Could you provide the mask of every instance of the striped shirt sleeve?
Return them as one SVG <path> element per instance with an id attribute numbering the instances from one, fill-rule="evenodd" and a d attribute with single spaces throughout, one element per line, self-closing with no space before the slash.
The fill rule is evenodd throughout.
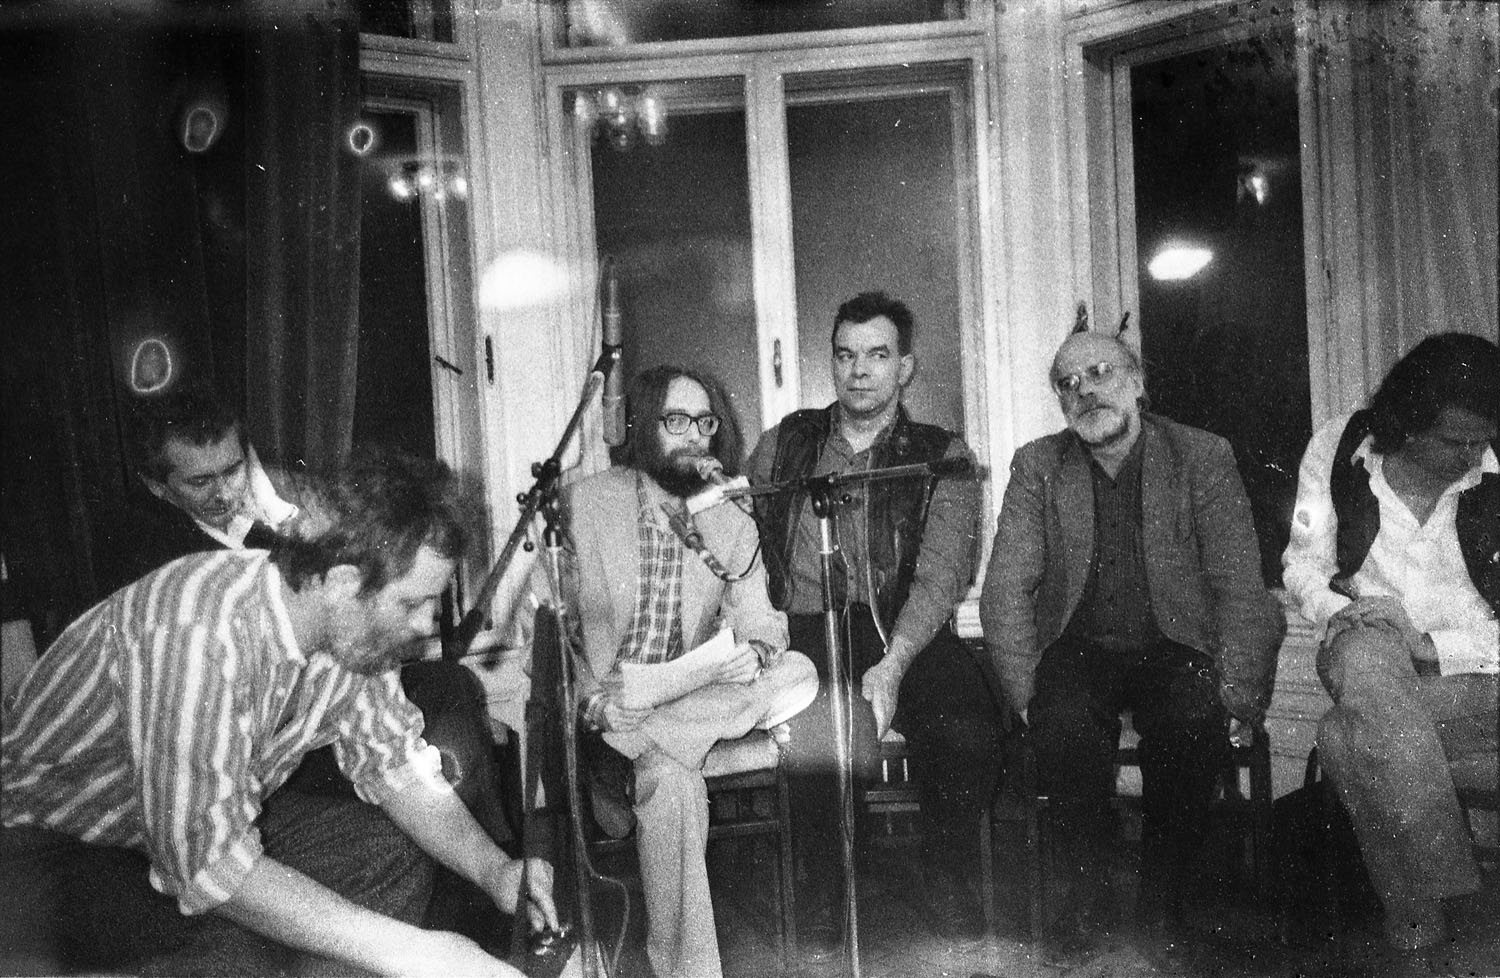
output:
<path id="1" fill-rule="evenodd" d="M 241 701 L 239 691 L 252 687 L 240 682 L 241 646 L 247 638 L 236 612 L 258 580 L 252 565 L 205 563 L 191 573 L 158 575 L 144 595 L 144 627 L 132 630 L 136 638 L 125 643 L 120 660 L 123 722 L 130 745 L 153 886 L 177 898 L 184 913 L 201 913 L 230 899 L 262 852 L 254 822 L 260 807 L 250 766 L 253 704 Z"/>
<path id="2" fill-rule="evenodd" d="M 374 676 L 358 678 L 347 695 L 334 753 L 340 768 L 353 784 L 358 795 L 365 801 L 377 804 L 389 793 L 398 792 L 419 779 L 439 789 L 447 784 L 441 775 L 441 754 L 421 737 L 424 723 L 422 713 L 403 694 L 398 669 Z"/>

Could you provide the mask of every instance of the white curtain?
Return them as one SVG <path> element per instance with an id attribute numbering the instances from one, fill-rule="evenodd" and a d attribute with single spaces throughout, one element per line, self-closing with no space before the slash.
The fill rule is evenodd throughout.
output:
<path id="1" fill-rule="evenodd" d="M 1333 411 L 1364 399 L 1392 364 L 1426 334 L 1457 329 L 1500 340 L 1500 308 L 1497 304 L 1497 129 L 1500 125 L 1500 5 L 1484 2 L 1326 0 L 1315 6 L 1307 34 L 1318 94 L 1324 177 L 1323 226 L 1329 296 L 1330 355 L 1343 360 L 1333 365 Z"/>

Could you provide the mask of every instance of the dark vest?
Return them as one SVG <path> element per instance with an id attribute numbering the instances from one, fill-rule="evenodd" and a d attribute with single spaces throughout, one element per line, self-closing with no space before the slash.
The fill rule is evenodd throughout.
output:
<path id="1" fill-rule="evenodd" d="M 889 630 L 908 597 L 936 478 L 879 480 L 867 484 L 870 561 L 880 619 Z M 766 561 L 771 602 L 781 610 L 789 603 L 789 570 L 793 562 L 798 518 L 807 502 L 806 492 L 757 497 L 757 514 Z M 832 430 L 833 408 L 798 410 L 781 421 L 770 479 L 776 482 L 810 477 Z M 873 449 L 871 468 L 935 462 L 945 457 L 954 434 L 939 427 L 912 422 L 900 406 L 888 438 Z"/>
<path id="2" fill-rule="evenodd" d="M 1337 521 L 1336 556 L 1339 578 L 1353 577 L 1362 565 L 1379 531 L 1379 504 L 1369 486 L 1369 474 L 1363 465 L 1355 464 L 1354 454 L 1369 432 L 1369 412 L 1362 410 L 1352 416 L 1339 440 L 1330 474 L 1330 492 Z M 1487 472 L 1479 484 L 1461 493 L 1458 500 L 1456 527 L 1462 555 L 1470 577 L 1482 597 L 1500 616 L 1500 476 Z"/>

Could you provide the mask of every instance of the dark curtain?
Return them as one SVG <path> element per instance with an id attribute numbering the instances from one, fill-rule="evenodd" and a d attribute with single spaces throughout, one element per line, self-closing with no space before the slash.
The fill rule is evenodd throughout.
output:
<path id="1" fill-rule="evenodd" d="M 360 162 L 351 148 L 351 133 L 360 113 L 358 19 L 349 5 L 332 3 L 299 11 L 294 19 L 267 18 L 253 27 L 247 59 L 248 134 L 247 197 L 247 420 L 265 460 L 289 467 L 330 463 L 346 455 L 352 440 L 357 372 L 360 247 Z"/>
<path id="2" fill-rule="evenodd" d="M 93 570 L 94 554 L 139 488 L 128 470 L 122 426 L 138 396 L 130 386 L 130 351 L 156 337 L 171 351 L 174 381 L 208 380 L 245 408 L 249 432 L 269 460 L 321 463 L 338 459 L 349 445 L 355 391 L 359 253 L 359 162 L 345 147 L 359 107 L 357 22 L 346 5 L 278 0 L 273 9 L 203 5 L 65 5 L 56 17 L 35 6 L 29 18 L 0 22 L 0 129 L 8 150 L 0 156 L 0 539 L 6 574 L 5 615 L 30 619 L 43 643 L 98 595 Z M 222 126 L 204 152 L 188 152 L 179 136 L 183 108 L 195 102 L 214 106 Z"/>

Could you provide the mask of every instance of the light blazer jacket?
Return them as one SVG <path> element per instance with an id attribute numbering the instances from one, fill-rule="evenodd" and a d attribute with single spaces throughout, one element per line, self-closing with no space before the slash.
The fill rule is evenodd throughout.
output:
<path id="1" fill-rule="evenodd" d="M 1260 717 L 1269 701 L 1285 621 L 1278 602 L 1265 590 L 1250 508 L 1229 443 L 1216 435 L 1143 413 L 1141 491 L 1143 543 L 1147 582 L 1156 624 L 1166 638 L 1210 655 L 1217 667 L 1222 700 L 1231 714 L 1246 720 Z M 1072 432 L 1066 430 L 1028 443 L 1014 455 L 981 599 L 981 619 L 986 645 L 994 661 L 1009 704 L 1019 712 L 1032 697 L 1035 669 L 1043 652 L 1062 634 L 1082 597 L 1094 552 L 1094 503 L 1088 451 Z"/>
<path id="2" fill-rule="evenodd" d="M 563 495 L 573 549 L 568 592 L 582 630 L 588 667 L 577 676 L 580 701 L 600 688 L 599 680 L 610 671 L 633 613 L 639 572 L 637 529 L 636 471 L 617 466 L 567 487 Z M 681 619 L 685 646 L 690 649 L 715 635 L 721 617 L 732 625 L 737 642 L 759 639 L 778 651 L 788 648 L 787 618 L 769 604 L 764 563 L 758 558 L 758 531 L 753 520 L 734 504 L 722 504 L 699 513 L 696 522 L 706 544 L 730 575 L 738 574 L 755 561 L 751 574 L 733 584 L 720 581 L 693 551 L 685 552 Z M 670 498 L 649 478 L 644 479 L 649 510 L 661 529 L 672 532 L 659 505 Z"/>

